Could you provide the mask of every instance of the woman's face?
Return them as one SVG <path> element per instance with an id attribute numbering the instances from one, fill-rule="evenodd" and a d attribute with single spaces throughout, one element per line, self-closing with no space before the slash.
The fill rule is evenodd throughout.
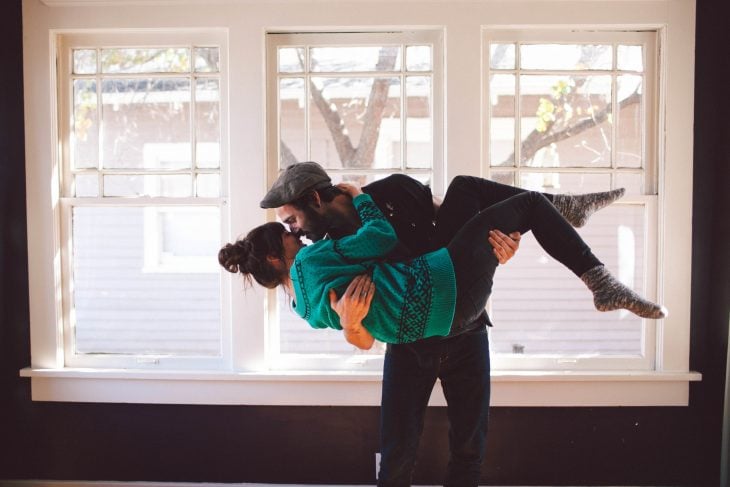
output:
<path id="1" fill-rule="evenodd" d="M 282 235 L 282 241 L 284 257 L 287 263 L 287 267 L 290 267 L 295 257 L 298 252 L 303 246 L 299 238 L 293 233 L 288 231 L 284 231 Z"/>

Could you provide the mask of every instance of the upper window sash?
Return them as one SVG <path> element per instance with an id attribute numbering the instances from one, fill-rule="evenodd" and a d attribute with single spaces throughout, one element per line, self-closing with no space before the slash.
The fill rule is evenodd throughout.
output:
<path id="1" fill-rule="evenodd" d="M 518 30 L 491 28 L 484 31 L 484 69 L 488 74 L 543 75 L 554 73 L 558 75 L 576 74 L 612 76 L 611 92 L 617 94 L 616 77 L 622 74 L 642 76 L 643 82 L 641 88 L 642 118 L 640 122 L 643 133 L 641 148 L 642 163 L 640 167 L 625 167 L 618 162 L 614 129 L 611 141 L 612 152 L 610 163 L 607 167 L 591 167 L 549 168 L 550 171 L 590 173 L 612 172 L 612 187 L 621 186 L 619 175 L 642 175 L 642 190 L 639 194 L 656 195 L 658 191 L 658 179 L 659 83 L 658 74 L 660 60 L 657 40 L 661 37 L 659 31 L 624 31 L 620 32 L 593 30 L 589 31 L 552 29 L 548 30 L 527 28 Z M 533 66 L 521 65 L 520 46 L 536 44 L 568 45 L 573 44 L 612 45 L 610 64 L 569 69 L 539 69 Z M 489 44 L 511 44 L 516 46 L 512 67 L 501 66 L 497 69 L 492 69 Z M 643 55 L 642 69 L 638 71 L 631 66 L 621 65 L 615 45 L 641 46 Z M 489 137 L 491 114 L 489 107 L 490 93 L 489 79 L 483 83 L 485 106 L 485 137 Z M 518 175 L 521 170 L 543 171 L 543 169 L 522 165 L 519 156 L 519 139 L 515 135 L 515 165 L 503 167 L 507 170 L 515 170 Z M 490 143 L 485 143 L 483 156 L 486 166 L 492 170 L 503 169 L 491 164 L 492 158 Z M 619 102 L 618 97 L 611 98 L 610 116 L 617 117 Z"/>

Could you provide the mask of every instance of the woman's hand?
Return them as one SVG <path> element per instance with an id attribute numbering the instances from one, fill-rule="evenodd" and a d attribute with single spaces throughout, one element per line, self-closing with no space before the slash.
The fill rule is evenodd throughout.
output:
<path id="1" fill-rule="evenodd" d="M 369 276 L 365 275 L 356 276 L 348 286 L 344 294 L 338 299 L 334 290 L 329 290 L 330 305 L 340 318 L 340 322 L 348 342 L 362 349 L 371 349 L 374 339 L 367 329 L 361 323 L 368 313 L 375 291 L 375 286 Z"/>
<path id="2" fill-rule="evenodd" d="M 337 187 L 350 196 L 354 198 L 356 196 L 363 193 L 361 189 L 358 185 L 351 183 L 347 183 L 343 182 L 336 185 Z"/>

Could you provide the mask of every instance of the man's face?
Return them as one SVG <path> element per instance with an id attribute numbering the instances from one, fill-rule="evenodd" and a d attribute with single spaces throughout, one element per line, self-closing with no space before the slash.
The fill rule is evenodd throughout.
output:
<path id="1" fill-rule="evenodd" d="M 312 241 L 317 241 L 323 239 L 328 232 L 328 222 L 324 215 L 323 211 L 318 211 L 310 205 L 300 209 L 292 205 L 287 204 L 283 206 L 276 208 L 276 214 L 283 223 L 288 226 L 291 232 L 299 237 L 304 236 Z"/>

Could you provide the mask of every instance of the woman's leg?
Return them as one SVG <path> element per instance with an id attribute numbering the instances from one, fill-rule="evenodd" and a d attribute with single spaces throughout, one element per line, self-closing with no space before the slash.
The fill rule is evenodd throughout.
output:
<path id="1" fill-rule="evenodd" d="M 578 234 L 542 194 L 534 192 L 525 192 L 493 205 L 472 218 L 462 227 L 447 247 L 454 263 L 457 288 L 457 304 L 456 319 L 462 319 L 484 307 L 490 294 L 497 262 L 487 242 L 489 230 L 499 229 L 506 233 L 517 231 L 523 232 L 531 230 L 544 250 L 578 276 L 591 275 L 588 271 L 598 268 L 606 269 Z M 641 316 L 656 318 L 662 313 L 660 307 L 641 298 L 606 272 L 586 283 L 596 298 L 596 306 L 602 310 L 625 308 Z M 606 274 L 611 278 L 606 280 Z"/>
<path id="2" fill-rule="evenodd" d="M 450 184 L 443 201 L 436 215 L 436 240 L 434 248 L 438 248 L 447 245 L 461 227 L 472 217 L 482 210 L 516 195 L 528 192 L 523 189 L 472 176 L 456 176 Z M 579 227 L 585 224 L 589 216 L 594 212 L 614 202 L 624 194 L 623 188 L 611 191 L 578 195 L 553 194 L 542 193 L 574 227 Z"/>

